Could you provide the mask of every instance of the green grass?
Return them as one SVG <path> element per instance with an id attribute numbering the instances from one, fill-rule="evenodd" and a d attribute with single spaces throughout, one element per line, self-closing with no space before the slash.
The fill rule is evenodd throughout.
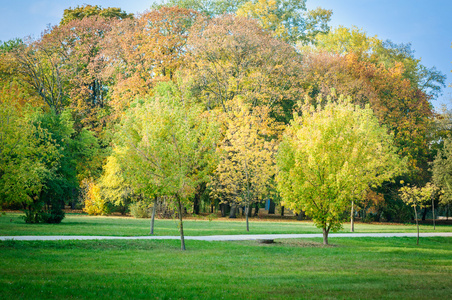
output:
<path id="1" fill-rule="evenodd" d="M 148 235 L 150 220 L 119 217 L 98 217 L 68 214 L 61 224 L 26 224 L 19 213 L 9 213 L 0 216 L 0 236 L 7 235 L 96 235 L 119 236 L 137 236 Z M 244 220 L 232 221 L 227 220 L 200 220 L 184 220 L 184 227 L 185 235 L 189 236 L 231 234 L 247 234 Z M 321 230 L 315 227 L 311 221 L 264 222 L 250 219 L 250 234 L 308 233 L 321 233 Z M 360 233 L 371 232 L 416 232 L 416 225 L 392 224 L 372 224 L 356 223 L 354 231 Z M 155 220 L 155 235 L 179 235 L 177 224 L 177 220 Z M 436 226 L 436 232 L 452 232 L 452 226 Z M 421 225 L 420 232 L 434 232 L 432 225 Z M 340 232 L 349 232 L 349 224 L 344 224 L 344 229 Z"/>
<path id="2" fill-rule="evenodd" d="M 179 251 L 180 241 L 136 240 L 132 241 L 60 241 L 38 242 L 8 241 L 0 242 L 0 294 L 2 299 L 58 299 L 65 298 L 90 299 L 277 299 L 448 299 L 452 293 L 452 238 L 421 238 L 421 244 L 417 247 L 413 238 L 330 238 L 333 246 L 323 247 L 320 239 L 298 240 L 277 240 L 275 244 L 263 245 L 253 241 L 241 242 L 217 242 L 187 241 L 187 252 Z"/>

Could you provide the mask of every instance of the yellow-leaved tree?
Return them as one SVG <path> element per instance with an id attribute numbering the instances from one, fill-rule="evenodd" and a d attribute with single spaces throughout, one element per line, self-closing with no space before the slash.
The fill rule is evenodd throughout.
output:
<path id="1" fill-rule="evenodd" d="M 341 96 L 337 102 L 327 101 L 323 108 L 320 104 L 315 108 L 307 106 L 301 107 L 302 116 L 295 115 L 294 119 L 286 130 L 283 140 L 279 147 L 277 158 L 278 173 L 276 179 L 285 205 L 296 212 L 302 210 L 313 220 L 317 227 L 322 228 L 324 244 L 328 244 L 328 232 L 340 230 L 352 202 L 360 192 L 365 190 L 370 186 L 378 186 L 383 182 L 389 180 L 403 171 L 405 163 L 396 153 L 392 134 L 389 134 L 384 126 L 380 126 L 378 121 L 369 107 L 362 108 L 352 104 L 350 100 Z"/>
<path id="2" fill-rule="evenodd" d="M 265 106 L 253 108 L 239 99 L 233 99 L 235 103 L 227 106 L 234 108 L 223 114 L 223 121 L 226 128 L 224 136 L 217 149 L 220 159 L 213 175 L 214 180 L 210 183 L 213 195 L 233 204 L 245 207 L 246 223 L 247 232 L 250 224 L 248 220 L 250 205 L 255 202 L 270 194 L 275 173 L 275 164 L 274 157 L 276 153 L 277 142 L 276 138 L 278 126 L 269 115 L 270 109 Z"/>
<path id="3" fill-rule="evenodd" d="M 427 183 L 424 187 L 421 188 L 417 186 L 408 185 L 404 185 L 400 188 L 399 192 L 400 196 L 405 203 L 410 206 L 414 208 L 415 216 L 415 220 L 417 228 L 417 244 L 419 244 L 419 229 L 418 218 L 417 207 L 422 208 L 427 207 L 432 200 L 433 196 L 437 193 L 439 189 L 435 185 L 431 183 Z M 400 184 L 404 184 L 403 180 Z"/>

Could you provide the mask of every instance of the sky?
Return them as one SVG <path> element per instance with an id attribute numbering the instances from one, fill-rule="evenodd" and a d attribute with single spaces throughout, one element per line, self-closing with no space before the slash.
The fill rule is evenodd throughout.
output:
<path id="1" fill-rule="evenodd" d="M 447 76 L 446 85 L 452 85 L 452 15 L 452 0 L 309 0 L 306 5 L 310 9 L 321 7 L 334 10 L 331 23 L 333 28 L 340 25 L 348 27 L 355 26 L 361 29 L 371 36 L 375 35 L 384 40 L 388 39 L 396 43 L 410 43 L 415 51 L 415 57 L 421 59 L 422 64 L 429 68 L 434 66 Z M 85 4 L 98 5 L 105 7 L 119 7 L 129 13 L 140 13 L 149 8 L 156 1 L 146 0 L 129 0 L 125 1 L 109 0 L 0 0 L 0 41 L 5 41 L 15 38 L 23 38 L 30 35 L 37 38 L 48 25 L 55 25 L 59 23 L 65 8 L 80 6 Z M 452 87 L 447 87 L 439 98 L 433 101 L 435 108 L 440 109 L 441 105 L 446 105 L 452 110 Z"/>

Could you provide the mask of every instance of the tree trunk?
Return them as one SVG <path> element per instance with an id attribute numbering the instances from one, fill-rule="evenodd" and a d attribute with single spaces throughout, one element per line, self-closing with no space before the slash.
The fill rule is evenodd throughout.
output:
<path id="1" fill-rule="evenodd" d="M 72 190 L 72 195 L 71 208 L 72 210 L 75 209 L 77 202 L 77 190 L 78 189 L 74 188 Z"/>
<path id="2" fill-rule="evenodd" d="M 248 233 L 249 231 L 249 218 L 248 214 L 249 208 L 249 204 L 246 204 L 245 208 L 246 222 L 246 229 Z"/>
<path id="3" fill-rule="evenodd" d="M 200 204 L 200 196 L 197 192 L 194 197 L 193 204 L 193 214 L 199 215 L 200 207 L 199 202 Z"/>
<path id="4" fill-rule="evenodd" d="M 427 208 L 424 208 L 423 214 L 422 217 L 422 221 L 425 221 L 426 219 L 427 212 Z"/>
<path id="5" fill-rule="evenodd" d="M 255 206 L 254 215 L 252 216 L 257 217 L 259 214 L 259 203 L 257 202 L 256 201 Z"/>
<path id="6" fill-rule="evenodd" d="M 193 213 L 198 215 L 200 212 L 200 207 L 202 195 L 203 195 L 205 191 L 207 186 L 205 182 L 203 182 L 198 185 L 194 199 L 193 208 Z"/>
<path id="7" fill-rule="evenodd" d="M 323 229 L 322 227 L 323 233 L 323 243 L 324 245 L 328 245 L 328 237 L 329 229 L 328 229 L 324 227 Z"/>
<path id="8" fill-rule="evenodd" d="M 185 245 L 184 236 L 183 227 L 182 206 L 181 201 L 179 195 L 176 195 L 178 203 L 178 210 L 180 226 L 180 230 L 181 246 L 181 250 L 186 250 Z"/>
<path id="9" fill-rule="evenodd" d="M 303 220 L 303 219 L 305 215 L 304 211 L 300 211 L 297 215 L 297 220 L 301 220 L 299 221 Z"/>
<path id="10" fill-rule="evenodd" d="M 224 217 L 226 216 L 226 212 L 225 203 L 220 203 L 221 216 Z"/>
<path id="11" fill-rule="evenodd" d="M 284 216 L 284 206 L 281 206 L 281 216 Z"/>
<path id="12" fill-rule="evenodd" d="M 432 215 L 434 230 L 436 230 L 435 219 L 435 212 L 434 199 L 432 199 Z"/>
<path id="13" fill-rule="evenodd" d="M 273 200 L 271 199 L 269 199 L 269 205 L 268 214 L 275 214 L 275 206 L 276 206 Z"/>
<path id="14" fill-rule="evenodd" d="M 417 229 L 417 245 L 419 245 L 419 226 L 418 222 L 417 211 L 416 206 L 414 206 L 415 213 L 415 217 Z"/>
<path id="15" fill-rule="evenodd" d="M 354 202 L 352 199 L 351 212 L 351 227 L 350 231 L 353 232 L 354 232 Z"/>
<path id="16" fill-rule="evenodd" d="M 234 202 L 231 206 L 229 217 L 230 218 L 236 218 L 237 205 Z"/>
<path id="17" fill-rule="evenodd" d="M 154 224 L 155 216 L 157 201 L 157 197 L 155 197 L 153 206 L 152 213 L 150 228 L 150 235 L 153 235 L 154 233 Z"/>

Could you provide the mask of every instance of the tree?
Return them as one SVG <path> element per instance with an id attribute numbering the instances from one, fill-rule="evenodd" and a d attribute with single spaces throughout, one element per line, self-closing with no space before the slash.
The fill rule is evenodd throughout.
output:
<path id="1" fill-rule="evenodd" d="M 78 6 L 74 8 L 69 7 L 69 8 L 64 10 L 63 16 L 60 21 L 60 25 L 65 25 L 69 23 L 74 20 L 81 20 L 88 17 L 94 16 L 98 16 L 107 19 L 113 18 L 120 19 L 132 19 L 134 14 L 128 14 L 124 11 L 119 8 L 113 7 L 103 8 L 97 5 L 94 6 L 86 4 L 82 6 Z"/>
<path id="2" fill-rule="evenodd" d="M 226 130 L 225 135 L 219 144 L 218 149 L 220 160 L 214 172 L 214 179 L 211 187 L 215 195 L 228 201 L 236 204 L 245 206 L 246 224 L 247 231 L 249 231 L 249 222 L 248 220 L 250 205 L 267 195 L 270 194 L 272 182 L 275 172 L 274 156 L 276 152 L 276 141 L 274 137 L 276 129 L 275 123 L 269 116 L 269 109 L 266 107 L 258 107 L 251 111 L 250 106 L 245 104 L 241 101 L 236 99 L 238 103 L 234 105 L 234 109 L 226 113 Z"/>
<path id="3" fill-rule="evenodd" d="M 18 203 L 23 205 L 24 207 L 33 203 L 35 197 L 41 193 L 44 187 L 45 180 L 56 166 L 60 158 L 54 145 L 49 140 L 49 133 L 35 120 L 39 112 L 27 106 L 23 107 L 18 106 L 17 103 L 6 101 L 0 98 L 0 191 L 0 204 L 7 204 Z"/>
<path id="4" fill-rule="evenodd" d="M 448 138 L 444 140 L 444 146 L 442 150 L 439 150 L 433 162 L 432 175 L 432 180 L 434 184 L 442 190 L 440 198 L 440 205 L 450 205 L 452 202 L 452 141 Z"/>
<path id="5" fill-rule="evenodd" d="M 27 44 L 23 44 L 12 51 L 11 52 L 18 65 L 17 71 L 28 85 L 32 87 L 34 91 L 38 94 L 51 110 L 60 113 L 68 103 L 68 96 L 65 92 L 64 86 L 66 81 L 62 73 L 63 64 L 61 57 L 57 55 L 52 46 L 42 44 L 38 41 Z"/>
<path id="6" fill-rule="evenodd" d="M 128 204 L 136 197 L 134 190 L 124 177 L 124 173 L 115 155 L 112 155 L 107 158 L 106 164 L 103 167 L 103 173 L 98 182 L 101 197 L 106 201 L 120 208 L 121 214 L 125 214 L 126 209 Z"/>
<path id="7" fill-rule="evenodd" d="M 301 58 L 291 46 L 273 37 L 259 26 L 255 21 L 231 15 L 225 15 L 209 20 L 202 20 L 195 25 L 191 32 L 187 45 L 190 50 L 189 59 L 185 74 L 191 91 L 194 97 L 208 109 L 219 107 L 225 112 L 231 109 L 226 105 L 235 103 L 229 101 L 237 97 L 241 97 L 253 107 L 258 106 L 267 106 L 271 108 L 271 116 L 286 122 L 291 118 L 293 106 L 298 96 L 302 91 L 300 76 L 301 64 Z"/>
<path id="8" fill-rule="evenodd" d="M 77 132 L 74 128 L 74 122 L 70 110 L 65 110 L 58 114 L 52 111 L 43 113 L 37 116 L 35 122 L 41 126 L 48 134 L 46 143 L 53 146 L 59 157 L 58 163 L 54 163 L 46 162 L 50 171 L 42 180 L 43 187 L 41 191 L 37 196 L 33 198 L 33 205 L 29 205 L 29 214 L 42 215 L 42 221 L 49 223 L 59 223 L 64 217 L 63 208 L 66 203 L 73 205 L 77 196 L 77 191 L 80 183 L 86 178 L 97 177 L 101 166 L 102 153 L 99 148 L 98 140 L 94 137 L 93 133 L 85 129 Z"/>
<path id="9" fill-rule="evenodd" d="M 293 44 L 300 42 L 305 44 L 314 42 L 318 33 L 328 33 L 329 29 L 328 23 L 331 19 L 332 11 L 319 8 L 312 11 L 307 11 L 306 6 L 306 0 L 255 0 L 246 2 L 237 8 L 237 15 L 244 16 L 258 20 L 259 24 L 266 30 L 269 30 L 275 36 L 289 43 Z"/>
<path id="10" fill-rule="evenodd" d="M 296 1 L 298 0 L 235 0 L 231 1 L 221 0 L 168 0 L 163 5 L 171 6 L 176 6 L 197 11 L 209 18 L 215 18 L 225 14 L 235 14 L 257 20 L 262 28 L 272 33 L 272 35 L 292 44 L 299 42 L 307 43 L 314 42 L 318 33 L 326 33 L 330 30 L 328 23 L 331 19 L 332 11 L 319 8 L 309 11 L 306 8 L 306 0 Z M 156 7 L 161 7 L 162 5 L 156 5 Z"/>
<path id="11" fill-rule="evenodd" d="M 38 40 L 21 43 L 7 52 L 13 58 L 15 65 L 15 70 L 22 84 L 33 90 L 33 94 L 39 95 L 49 108 L 57 113 L 61 113 L 66 108 L 71 107 L 77 120 L 77 128 L 89 127 L 99 133 L 103 126 L 100 115 L 105 114 L 107 89 L 102 77 L 106 62 L 99 54 L 101 42 L 105 35 L 111 28 L 110 21 L 100 17 L 86 17 L 81 20 L 75 19 L 66 24 L 47 29 Z"/>
<path id="12" fill-rule="evenodd" d="M 364 106 L 369 103 L 380 123 L 386 125 L 390 131 L 394 133 L 394 140 L 401 156 L 408 157 L 410 169 L 407 180 L 421 182 L 428 181 L 429 175 L 428 171 L 429 151 L 429 132 L 433 113 L 427 95 L 418 89 L 413 87 L 410 81 L 403 76 L 403 70 L 402 66 L 387 68 L 383 65 L 375 65 L 374 63 L 362 60 L 354 53 L 342 55 L 321 52 L 317 53 L 305 54 L 304 77 L 306 89 L 305 95 L 309 96 L 315 105 L 316 98 L 320 95 L 325 99 L 334 89 L 339 94 L 351 95 L 354 103 Z"/>
<path id="13" fill-rule="evenodd" d="M 344 55 L 354 53 L 361 60 L 373 63 L 377 66 L 383 65 L 386 69 L 395 68 L 399 68 L 402 70 L 401 74 L 404 79 L 408 79 L 412 87 L 420 90 L 427 95 L 429 99 L 435 99 L 441 92 L 441 88 L 445 87 L 446 76 L 436 69 L 435 67 L 429 68 L 421 64 L 421 59 L 415 58 L 414 52 L 411 48 L 411 44 L 397 44 L 389 40 L 383 41 L 376 36 L 370 37 L 364 32 L 355 27 L 349 28 L 340 26 L 327 34 L 322 34 L 318 36 L 315 48 L 337 54 Z"/>
<path id="14" fill-rule="evenodd" d="M 414 208 L 416 225 L 417 227 L 417 246 L 419 243 L 419 227 L 418 220 L 417 207 L 422 208 L 427 206 L 432 199 L 433 194 L 434 194 L 436 189 L 437 189 L 435 185 L 429 183 L 424 187 L 420 188 L 415 186 L 408 185 L 404 186 L 399 190 L 400 196 L 404 202 Z M 404 184 L 403 180 L 401 183 Z"/>
<path id="15" fill-rule="evenodd" d="M 367 107 L 363 109 L 351 104 L 350 100 L 341 99 L 337 102 L 328 101 L 323 108 L 320 105 L 316 108 L 305 106 L 301 108 L 302 116 L 296 115 L 286 131 L 283 141 L 280 145 L 277 157 L 278 174 L 276 178 L 285 206 L 293 209 L 297 212 L 303 210 L 323 232 L 324 244 L 328 244 L 328 232 L 340 229 L 345 216 L 345 212 L 350 206 L 354 194 L 367 189 L 371 185 L 376 186 L 398 174 L 402 168 L 402 162 L 396 154 L 392 135 L 387 133 L 387 129 L 379 124 L 371 109 Z"/>
<path id="16" fill-rule="evenodd" d="M 169 7 L 176 6 L 181 8 L 193 10 L 211 18 L 214 17 L 225 14 L 234 14 L 239 6 L 246 2 L 246 0 L 169 0 L 161 4 L 156 4 L 152 6 L 155 8 L 160 8 L 163 6 L 167 6 Z"/>
<path id="17" fill-rule="evenodd" d="M 103 55 L 109 62 L 109 66 L 104 75 L 107 80 L 112 80 L 114 83 L 111 89 L 111 105 L 118 114 L 128 107 L 130 101 L 137 97 L 152 96 L 153 89 L 159 82 L 174 80 L 175 74 L 183 63 L 186 52 L 186 44 L 191 24 L 197 20 L 199 14 L 192 10 L 183 9 L 178 7 L 163 7 L 157 10 L 148 11 L 131 20 L 124 20 L 115 25 L 105 40 Z"/>
<path id="18" fill-rule="evenodd" d="M 99 135 L 105 125 L 102 117 L 108 113 L 108 105 L 107 96 L 108 88 L 111 83 L 105 80 L 103 75 L 109 62 L 102 55 L 101 50 L 104 45 L 104 38 L 111 29 L 114 23 L 112 20 L 101 17 L 92 16 L 88 16 L 81 19 L 76 19 L 55 27 L 47 34 L 43 36 L 39 44 L 41 48 L 48 49 L 53 52 L 55 56 L 59 57 L 60 69 L 60 75 L 64 81 L 63 92 L 68 98 L 68 106 L 72 109 L 77 121 L 77 127 L 87 127 L 94 131 Z"/>
<path id="19" fill-rule="evenodd" d="M 181 249 L 185 250 L 184 236 L 182 218 L 182 207 L 189 202 L 198 184 L 207 180 L 207 173 L 209 165 L 213 161 L 217 129 L 214 122 L 208 118 L 207 114 L 203 114 L 199 107 L 188 102 L 173 85 L 161 84 L 155 92 L 155 97 L 136 101 L 127 111 L 118 130 L 116 141 L 119 162 L 125 170 L 126 177 L 137 192 L 141 192 L 146 197 L 167 196 L 178 210 L 181 239 Z"/>

